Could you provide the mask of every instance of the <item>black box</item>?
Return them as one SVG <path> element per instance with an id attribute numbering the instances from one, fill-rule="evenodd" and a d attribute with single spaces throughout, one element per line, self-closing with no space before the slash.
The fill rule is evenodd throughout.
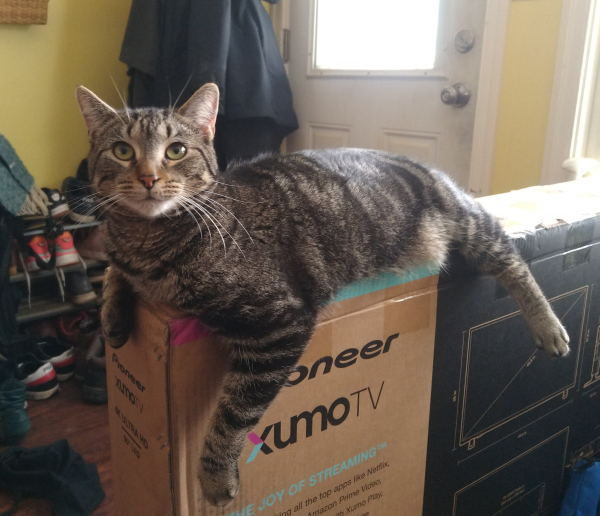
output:
<path id="1" fill-rule="evenodd" d="M 569 333 L 571 352 L 565 359 L 552 359 L 536 348 L 525 321 L 507 292 L 492 278 L 474 276 L 459 259 L 453 257 L 448 271 L 440 275 L 423 516 L 525 516 L 558 514 L 572 466 L 578 459 L 600 454 L 600 215 L 600 184 L 596 179 L 582 182 L 535 188 L 485 199 L 482 204 L 502 219 L 554 310 Z"/>

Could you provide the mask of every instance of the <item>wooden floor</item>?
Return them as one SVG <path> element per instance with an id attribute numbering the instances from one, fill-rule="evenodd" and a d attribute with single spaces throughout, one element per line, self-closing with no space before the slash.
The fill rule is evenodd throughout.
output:
<path id="1" fill-rule="evenodd" d="M 50 444 L 61 439 L 67 439 L 72 449 L 79 453 L 87 462 L 96 464 L 106 496 L 99 506 L 92 514 L 96 516 L 114 516 L 113 496 L 108 425 L 108 414 L 107 405 L 91 405 L 83 402 L 81 388 L 74 379 L 61 383 L 61 391 L 49 400 L 41 401 L 28 401 L 27 411 L 31 424 L 31 429 L 28 433 L 22 446 L 29 448 Z M 51 502 L 44 500 L 24 499 L 14 513 L 14 516 L 51 516 Z M 0 512 L 10 508 L 13 499 L 5 492 L 0 490 Z"/>

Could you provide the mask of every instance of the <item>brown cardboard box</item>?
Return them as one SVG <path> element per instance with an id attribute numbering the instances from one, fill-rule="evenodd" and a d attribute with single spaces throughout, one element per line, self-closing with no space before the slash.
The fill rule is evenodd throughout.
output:
<path id="1" fill-rule="evenodd" d="M 432 275 L 340 301 L 332 305 L 300 363 L 306 368 L 292 378 L 297 385 L 285 388 L 254 431 L 253 439 L 263 436 L 266 453 L 249 439 L 240 460 L 241 490 L 233 505 L 219 510 L 203 502 L 197 479 L 197 468 L 205 428 L 219 395 L 219 386 L 225 372 L 226 358 L 215 337 L 209 336 L 172 347 L 172 320 L 163 308 L 138 305 L 136 332 L 121 350 L 108 349 L 109 409 L 116 505 L 119 515 L 219 515 L 344 514 L 348 507 L 357 507 L 353 514 L 395 514 L 401 504 L 403 514 L 418 514 L 422 505 L 436 311 L 437 275 Z"/>
<path id="2" fill-rule="evenodd" d="M 508 466 L 534 454 L 518 454 L 511 440 L 513 435 L 534 450 L 538 439 L 543 444 L 570 422 L 555 421 L 546 427 L 549 417 L 522 424 L 518 418 L 496 431 L 511 430 L 500 442 L 473 447 L 454 445 L 456 409 L 463 401 L 458 390 L 462 364 L 460 329 L 458 338 L 446 343 L 445 328 L 453 322 L 438 312 L 438 294 L 446 299 L 439 310 L 455 305 L 452 287 L 438 293 L 438 275 L 418 270 L 409 278 L 388 275 L 347 288 L 328 309 L 292 381 L 295 385 L 285 388 L 249 437 L 239 462 L 242 489 L 232 506 L 217 509 L 203 502 L 196 475 L 204 432 L 219 395 L 220 384 L 226 369 L 226 356 L 213 336 L 195 337 L 202 332 L 194 321 L 179 319 L 165 307 L 138 305 L 136 329 L 128 343 L 118 351 L 107 347 L 110 424 L 117 515 L 236 516 L 326 515 L 379 516 L 451 515 L 485 516 L 498 513 L 491 496 L 489 511 L 462 510 L 456 498 L 469 485 L 482 486 L 488 470 L 506 472 L 507 483 L 519 481 Z M 600 181 L 592 179 L 575 183 L 536 188 L 484 199 L 482 204 L 503 219 L 509 233 L 533 235 L 536 260 L 542 248 L 556 254 L 553 241 L 566 240 L 565 275 L 576 275 L 578 267 L 595 266 L 596 255 L 577 224 L 600 214 Z M 484 311 L 488 303 L 502 310 L 515 310 L 491 285 L 480 297 L 466 292 L 464 305 L 451 307 L 458 313 L 469 310 L 469 298 Z M 555 507 L 562 480 L 546 483 L 544 507 Z M 498 484 L 499 508 L 507 500 L 518 502 L 523 485 L 508 489 Z M 593 302 L 587 316 L 592 325 L 597 319 Z M 593 225 L 589 242 L 598 241 Z M 432 371 L 438 371 L 434 379 L 434 399 L 432 395 Z M 432 501 L 423 505 L 424 493 Z M 552 417 L 565 413 L 557 409 Z M 519 433 L 519 424 L 528 429 Z M 557 231 L 543 233 L 546 227 Z"/>

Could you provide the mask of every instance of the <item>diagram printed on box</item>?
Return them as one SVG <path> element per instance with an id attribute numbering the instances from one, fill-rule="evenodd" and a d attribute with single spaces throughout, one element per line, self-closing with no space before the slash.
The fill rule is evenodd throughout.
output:
<path id="1" fill-rule="evenodd" d="M 600 459 L 600 252 L 600 241 L 592 247 L 587 260 L 574 265 L 564 261 L 565 252 L 545 256 L 543 246 L 552 239 L 563 239 L 567 236 L 558 229 L 543 241 L 538 239 L 540 256 L 530 262 L 531 271 L 570 336 L 570 353 L 565 358 L 553 359 L 537 348 L 523 316 L 508 293 L 499 290 L 497 281 L 492 278 L 471 276 L 457 265 L 458 280 L 451 269 L 438 292 L 438 311 L 423 516 L 558 516 L 562 496 L 573 465 L 579 460 L 592 457 Z M 600 236 L 600 216 L 594 233 Z"/>
<path id="2" fill-rule="evenodd" d="M 537 349 L 529 329 L 520 311 L 511 313 L 471 328 L 466 332 L 463 347 L 463 361 L 457 408 L 456 446 L 474 449 L 480 439 L 486 436 L 486 445 L 497 441 L 519 428 L 568 402 L 569 392 L 576 386 L 579 360 L 584 332 L 589 287 L 585 286 L 550 299 L 551 306 L 570 336 L 571 353 L 566 359 L 553 360 Z M 504 354 L 511 354 L 510 363 L 502 359 Z"/>
<path id="3" fill-rule="evenodd" d="M 569 431 L 568 427 L 559 432 L 484 475 L 455 493 L 452 516 L 524 516 L 543 515 L 560 503 L 559 494 L 565 467 Z"/>
<path id="4" fill-rule="evenodd" d="M 584 376 L 584 380 L 587 377 L 586 383 L 582 386 L 586 388 L 590 387 L 600 381 L 600 325 L 596 331 L 595 339 L 593 342 L 593 350 L 590 370 L 588 375 Z"/>

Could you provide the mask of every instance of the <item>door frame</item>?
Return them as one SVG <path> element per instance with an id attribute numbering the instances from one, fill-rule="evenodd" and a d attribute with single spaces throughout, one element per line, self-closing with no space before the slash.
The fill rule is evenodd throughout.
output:
<path id="1" fill-rule="evenodd" d="M 490 195 L 492 187 L 493 171 L 493 161 L 503 73 L 503 68 L 511 0 L 487 0 L 480 70 L 473 135 L 473 139 L 468 187 L 468 192 L 477 197 Z"/>
<path id="2" fill-rule="evenodd" d="M 468 189 L 471 194 L 477 196 L 487 195 L 491 192 L 493 157 L 502 80 L 502 75 L 509 11 L 511 0 L 487 0 L 485 19 L 484 23 L 485 29 L 482 44 L 482 56 L 480 66 L 480 76 L 477 96 L 470 170 L 469 174 Z M 290 29 L 290 0 L 279 0 L 278 4 L 271 5 L 271 16 L 277 40 L 283 53 L 284 32 Z M 289 44 L 293 45 L 293 36 L 288 33 L 287 40 Z"/>
<path id="3" fill-rule="evenodd" d="M 600 31 L 600 0 L 563 0 L 563 6 L 553 86 L 546 137 L 541 179 L 542 186 L 566 181 L 566 171 L 561 167 L 566 158 L 582 157 L 587 134 L 593 87 L 596 79 L 599 55 Z"/>

